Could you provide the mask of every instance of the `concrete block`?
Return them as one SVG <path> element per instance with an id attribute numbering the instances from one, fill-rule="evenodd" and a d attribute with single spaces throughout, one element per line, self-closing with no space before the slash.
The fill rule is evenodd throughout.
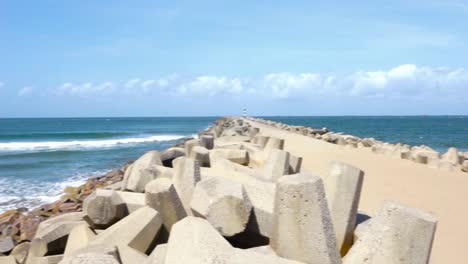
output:
<path id="1" fill-rule="evenodd" d="M 207 219 L 213 227 L 225 236 L 232 236 L 244 231 L 250 216 L 252 206 L 242 185 L 233 181 L 220 177 L 213 177 L 199 182 L 196 186 L 190 205 L 194 215 Z"/>
<path id="2" fill-rule="evenodd" d="M 46 254 L 51 255 L 58 254 L 62 254 L 65 248 L 67 242 L 68 236 L 73 228 L 77 226 L 85 224 L 85 221 L 63 221 L 61 222 L 56 222 L 52 224 L 48 225 L 44 228 L 38 231 L 34 237 L 33 241 L 39 239 L 46 244 Z"/>
<path id="3" fill-rule="evenodd" d="M 334 231 L 322 181 L 320 177 L 305 173 L 283 176 L 277 182 L 273 222 L 273 230 L 270 240 L 270 244 L 277 254 L 282 257 L 311 264 L 334 264 L 341 263 L 341 259 L 336 242 L 336 237 Z"/>
<path id="4" fill-rule="evenodd" d="M 12 256 L 0 256 L 0 264 L 17 264 L 16 259 Z"/>
<path id="5" fill-rule="evenodd" d="M 91 225 L 96 228 L 106 228 L 129 214 L 139 208 L 144 206 L 144 194 L 138 193 L 123 192 L 103 189 L 98 189 L 84 200 L 83 205 L 84 219 Z"/>
<path id="6" fill-rule="evenodd" d="M 23 243 L 16 245 L 15 248 L 11 251 L 10 256 L 13 256 L 18 263 L 24 263 L 28 254 L 28 252 L 30 248 L 31 243 L 29 242 L 23 242 Z"/>
<path id="7" fill-rule="evenodd" d="M 96 236 L 94 240 L 90 242 L 90 245 L 104 244 L 109 245 L 126 245 L 142 252 L 146 252 L 156 238 L 162 224 L 162 216 L 156 211 L 149 207 L 142 207 L 110 227 Z"/>
<path id="8" fill-rule="evenodd" d="M 8 236 L 4 237 L 0 237 L 0 254 L 7 254 L 15 247 L 16 243 L 16 242 L 11 236 Z"/>
<path id="9" fill-rule="evenodd" d="M 173 160 L 179 157 L 185 156 L 185 150 L 184 148 L 176 147 L 172 147 L 162 151 L 161 155 L 161 159 L 163 166 L 168 167 L 172 167 L 172 164 Z"/>
<path id="10" fill-rule="evenodd" d="M 91 264 L 89 263 L 98 264 L 121 264 L 120 258 L 118 250 L 116 246 L 112 244 L 99 244 L 97 245 L 89 245 L 83 248 L 77 249 L 68 255 L 64 257 L 60 264 Z"/>
<path id="11" fill-rule="evenodd" d="M 264 150 L 268 152 L 274 149 L 277 149 L 282 150 L 284 147 L 284 139 L 274 138 L 276 137 L 270 137 L 267 142 L 264 148 L 266 149 Z"/>
<path id="12" fill-rule="evenodd" d="M 53 256 L 49 256 L 37 257 L 31 256 L 27 258 L 26 264 L 56 264 L 60 263 L 63 258 L 63 255 L 51 255 Z"/>
<path id="13" fill-rule="evenodd" d="M 325 191 L 330 212 L 337 241 L 337 245 L 340 250 L 341 255 L 344 256 L 351 246 L 353 241 L 353 232 L 356 225 L 357 211 L 363 182 L 364 172 L 357 168 L 342 162 L 334 161 L 330 163 L 329 175 L 324 178 L 324 183 Z"/>
<path id="14" fill-rule="evenodd" d="M 123 190 L 126 190 L 134 192 L 144 192 L 145 185 L 152 180 L 159 178 L 173 178 L 173 168 L 166 167 L 159 165 L 151 165 L 144 168 L 137 170 L 131 170 L 133 171 L 127 179 L 127 180 L 122 182 L 122 186 Z"/>
<path id="15" fill-rule="evenodd" d="M 195 186 L 201 179 L 199 163 L 193 159 L 182 157 L 174 160 L 174 172 L 173 183 L 176 190 L 179 196 L 186 211 L 187 215 L 191 215 L 190 203 Z"/>
<path id="16" fill-rule="evenodd" d="M 277 149 L 272 149 L 269 153 L 268 157 L 264 164 L 263 173 L 262 175 L 265 180 L 273 182 L 277 181 L 281 176 L 289 174 L 289 159 L 290 155 L 289 152 Z"/>
<path id="17" fill-rule="evenodd" d="M 138 184 L 139 180 L 141 176 L 141 171 L 153 165 L 158 165 L 163 166 L 160 153 L 156 151 L 149 151 L 143 155 L 125 170 L 124 177 L 123 182 L 122 180 L 122 185 L 124 189 L 133 190 Z"/>
<path id="18" fill-rule="evenodd" d="M 437 220 L 431 215 L 416 209 L 409 208 L 399 204 L 391 202 L 386 202 L 378 214 L 369 221 L 363 233 L 355 243 L 343 260 L 344 264 L 365 263 L 371 264 L 376 263 L 424 264 L 429 262 L 431 249 L 436 227 Z"/>
<path id="19" fill-rule="evenodd" d="M 269 139 L 269 138 L 270 137 L 261 135 L 257 135 L 252 139 L 252 143 L 257 144 L 261 146 L 263 148 L 265 147 Z"/>
<path id="20" fill-rule="evenodd" d="M 204 147 L 209 150 L 213 149 L 214 147 L 214 136 L 210 135 L 202 135 L 200 138 L 200 145 Z"/>
<path id="21" fill-rule="evenodd" d="M 210 224 L 207 220 L 201 218 L 189 216 L 178 222 L 173 226 L 167 245 L 165 264 L 172 264 L 189 263 L 194 264 L 217 263 L 226 263 L 231 254 L 232 247 Z"/>
<path id="22" fill-rule="evenodd" d="M 154 249 L 150 255 L 147 260 L 144 264 L 164 264 L 165 262 L 166 255 L 167 249 L 167 244 L 160 244 Z"/>
<path id="23" fill-rule="evenodd" d="M 200 141 L 197 139 L 193 139 L 185 142 L 184 147 L 185 145 L 185 153 L 187 157 L 190 157 L 191 155 L 192 148 L 196 146 L 200 146 Z"/>
<path id="24" fill-rule="evenodd" d="M 246 150 L 236 149 L 224 149 L 218 148 L 210 151 L 210 160 L 217 159 L 226 159 L 235 163 L 239 164 L 244 165 L 248 164 L 248 153 Z"/>
<path id="25" fill-rule="evenodd" d="M 118 245 L 118 250 L 120 258 L 122 264 L 141 264 L 146 262 L 148 258 L 148 256 L 143 253 L 128 246 L 124 245 Z"/>
<path id="26" fill-rule="evenodd" d="M 73 212 L 69 213 L 66 213 L 51 217 L 44 221 L 39 224 L 36 233 L 39 232 L 44 229 L 48 226 L 57 223 L 65 221 L 83 221 L 84 213 L 82 212 Z"/>
<path id="27" fill-rule="evenodd" d="M 235 143 L 244 142 L 249 142 L 250 140 L 251 139 L 247 136 L 224 136 L 217 138 L 214 140 L 214 144 L 215 148 L 221 147 Z"/>
<path id="28" fill-rule="evenodd" d="M 71 255 L 75 250 L 83 248 L 87 246 L 89 242 L 95 238 L 96 234 L 91 230 L 87 224 L 80 224 L 82 225 L 75 226 L 70 232 L 66 245 L 64 255 L 65 258 Z"/>
<path id="29" fill-rule="evenodd" d="M 205 167 L 209 167 L 210 165 L 210 151 L 204 147 L 200 146 L 194 146 L 191 151 L 189 157 L 197 161 L 198 161 L 199 165 Z"/>
<path id="30" fill-rule="evenodd" d="M 154 209 L 160 213 L 163 220 L 164 225 L 169 232 L 173 224 L 187 216 L 181 200 L 171 180 L 165 178 L 161 178 L 152 181 L 146 185 L 145 193 L 145 197 L 146 205 Z"/>
<path id="31" fill-rule="evenodd" d="M 296 174 L 301 172 L 302 163 L 303 159 L 302 157 L 298 157 L 291 154 L 289 156 L 289 170 L 287 174 Z"/>
<path id="32" fill-rule="evenodd" d="M 456 165 L 460 164 L 461 160 L 461 158 L 457 149 L 457 148 L 452 147 L 447 150 L 447 151 L 442 157 L 442 159 L 451 163 L 452 165 Z"/>

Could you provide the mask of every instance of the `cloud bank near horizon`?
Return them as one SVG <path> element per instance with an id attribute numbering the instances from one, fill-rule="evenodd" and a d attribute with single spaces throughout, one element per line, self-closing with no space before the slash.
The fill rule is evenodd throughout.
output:
<path id="1" fill-rule="evenodd" d="M 264 98 L 285 100 L 295 98 L 306 99 L 311 96 L 338 96 L 396 98 L 434 96 L 447 96 L 468 97 L 468 70 L 463 68 L 454 69 L 443 67 L 432 68 L 428 67 L 421 67 L 411 64 L 403 64 L 385 71 L 359 71 L 347 74 L 297 73 L 280 72 L 267 74 L 257 78 L 247 78 L 207 75 L 192 77 L 187 77 L 179 75 L 172 75 L 155 79 L 146 79 L 136 78 L 121 83 L 109 81 L 98 84 L 94 84 L 90 82 L 79 83 L 67 82 L 62 84 L 58 87 L 49 90 L 54 96 L 75 96 L 84 97 L 88 96 L 133 95 L 142 95 L 163 94 L 167 96 L 179 96 L 183 97 L 192 96 L 229 96 L 258 95 Z"/>

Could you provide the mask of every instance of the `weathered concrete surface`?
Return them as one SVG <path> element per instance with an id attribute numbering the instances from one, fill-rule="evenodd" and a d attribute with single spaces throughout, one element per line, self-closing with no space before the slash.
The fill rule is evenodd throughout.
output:
<path id="1" fill-rule="evenodd" d="M 190 203 L 195 186 L 201 179 L 200 171 L 200 167 L 198 162 L 192 159 L 184 157 L 180 157 L 173 161 L 174 167 L 174 174 L 173 183 L 176 190 L 181 200 L 187 215 L 192 215 Z"/>
<path id="2" fill-rule="evenodd" d="M 189 157 L 197 161 L 198 161 L 199 165 L 205 167 L 209 167 L 210 165 L 210 151 L 204 147 L 200 146 L 194 146 L 191 150 Z"/>
<path id="3" fill-rule="evenodd" d="M 160 244 L 154 249 L 144 264 L 164 264 L 165 262 L 166 255 L 167 249 L 167 244 Z"/>
<path id="4" fill-rule="evenodd" d="M 160 213 L 163 220 L 164 225 L 169 232 L 173 224 L 187 216 L 186 212 L 184 208 L 181 200 L 171 180 L 165 178 L 161 178 L 152 181 L 146 185 L 145 193 L 145 197 L 146 205 L 154 209 Z"/>
<path id="5" fill-rule="evenodd" d="M 118 250 L 121 261 L 122 264 L 141 264 L 146 262 L 148 258 L 148 256 L 143 253 L 128 246 L 124 245 L 118 245 Z"/>
<path id="6" fill-rule="evenodd" d="M 290 161 L 289 160 L 290 156 L 289 152 L 277 149 L 272 149 L 269 153 L 267 160 L 265 162 L 262 175 L 264 179 L 272 182 L 276 182 L 279 178 L 285 175 L 289 174 Z"/>
<path id="7" fill-rule="evenodd" d="M 132 169 L 132 173 L 129 176 L 126 181 L 124 181 L 122 186 L 123 190 L 126 190 L 134 192 L 144 192 L 144 187 L 145 189 L 146 184 L 152 180 L 159 178 L 173 178 L 173 169 L 159 165 L 154 164 L 146 167 L 141 167 L 138 171 Z"/>
<path id="8" fill-rule="evenodd" d="M 78 249 L 72 252 L 68 255 L 64 257 L 60 264 L 95 264 L 122 264 L 120 258 L 118 250 L 116 245 L 111 244 L 100 244 L 96 245 L 89 245 L 83 248 Z"/>
<path id="9" fill-rule="evenodd" d="M 206 218 L 212 226 L 225 236 L 232 236 L 244 231 L 248 222 L 252 208 L 251 202 L 248 198 L 244 189 L 241 184 L 222 177 L 210 177 L 197 183 L 190 205 L 194 215 Z"/>
<path id="10" fill-rule="evenodd" d="M 64 254 L 64 257 L 70 256 L 75 250 L 86 247 L 90 241 L 94 239 L 96 235 L 89 227 L 87 224 L 82 224 L 77 226 L 76 226 L 71 230 L 69 235 L 67 241 Z"/>
<path id="11" fill-rule="evenodd" d="M 435 218 L 431 215 L 416 209 L 409 208 L 392 202 L 386 202 L 380 212 L 370 220 L 366 227 L 364 232 L 355 243 L 343 260 L 345 264 L 377 263 L 420 264 L 428 263 L 437 222 Z"/>
<path id="12" fill-rule="evenodd" d="M 210 160 L 221 159 L 226 159 L 232 162 L 239 164 L 244 165 L 248 164 L 248 154 L 246 150 L 234 149 L 225 149 L 217 148 L 219 149 L 214 149 L 210 151 Z"/>
<path id="13" fill-rule="evenodd" d="M 337 247 L 335 235 L 322 181 L 319 177 L 304 173 L 289 175 L 280 178 L 277 182 L 274 211 L 273 230 L 270 240 L 270 244 L 277 254 L 282 257 L 313 264 L 334 264 L 341 263 L 341 258 Z"/>
<path id="14" fill-rule="evenodd" d="M 90 245 L 96 245 L 100 244 L 111 245 L 127 245 L 141 252 L 146 252 L 152 243 L 156 238 L 162 224 L 162 216 L 156 211 L 149 207 L 142 207 L 110 227 L 96 236 L 94 240 L 90 242 Z"/>
<path id="15" fill-rule="evenodd" d="M 353 241 L 353 231 L 356 225 L 357 211 L 363 182 L 364 172 L 357 168 L 345 163 L 335 161 L 330 163 L 330 172 L 328 176 L 324 178 L 324 183 L 325 191 L 336 237 L 337 239 L 337 244 L 342 256 L 345 255 L 351 246 Z"/>

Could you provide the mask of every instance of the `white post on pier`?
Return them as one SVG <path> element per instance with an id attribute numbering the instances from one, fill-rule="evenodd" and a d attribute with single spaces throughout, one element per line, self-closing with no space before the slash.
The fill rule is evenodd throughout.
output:
<path id="1" fill-rule="evenodd" d="M 247 115 L 247 111 L 245 107 L 243 110 L 243 116 L 246 117 Z"/>

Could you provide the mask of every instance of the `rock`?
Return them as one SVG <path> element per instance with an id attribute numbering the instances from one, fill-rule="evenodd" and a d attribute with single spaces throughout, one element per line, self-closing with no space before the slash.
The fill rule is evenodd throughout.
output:
<path id="1" fill-rule="evenodd" d="M 250 216 L 252 206 L 250 201 L 247 196 L 245 191 L 241 184 L 229 180 L 221 177 L 210 177 L 197 183 L 191 202 L 191 208 L 194 215 L 207 219 L 213 227 L 225 236 L 232 236 L 244 231 Z"/>
<path id="2" fill-rule="evenodd" d="M 6 254 L 10 252 L 15 247 L 16 243 L 16 242 L 12 237 L 8 236 L 6 237 L 0 237 L 0 253 Z"/>
<path id="3" fill-rule="evenodd" d="M 25 241 L 31 241 L 34 237 L 38 228 L 41 223 L 42 218 L 36 215 L 32 214 L 28 214 L 27 216 L 23 217 L 20 218 L 20 240 Z M 49 219 L 43 222 L 42 221 L 42 225 L 46 225 L 43 223 L 46 223 L 52 221 L 52 219 L 59 217 L 57 216 L 55 217 L 49 218 Z M 62 216 L 65 215 L 64 213 Z"/>
<path id="4" fill-rule="evenodd" d="M 460 164 L 461 158 L 459 154 L 457 149 L 453 147 L 452 147 L 447 150 L 447 151 L 442 157 L 444 160 L 449 162 L 453 165 L 457 165 Z"/>
<path id="5" fill-rule="evenodd" d="M 195 186 L 201 179 L 199 163 L 193 159 L 182 157 L 174 160 L 174 169 L 175 169 L 173 181 L 174 186 L 179 196 L 186 211 L 187 215 L 191 215 L 190 203 Z"/>
<path id="6" fill-rule="evenodd" d="M 13 256 L 18 263 L 24 263 L 28 254 L 28 252 L 30 248 L 30 242 L 23 242 L 23 243 L 16 245 L 14 249 L 10 252 L 10 256 Z"/>
<path id="7" fill-rule="evenodd" d="M 145 192 L 145 197 L 146 205 L 154 209 L 160 213 L 164 223 L 164 225 L 169 232 L 173 224 L 187 216 L 181 200 L 171 180 L 165 178 L 161 178 L 152 181 L 146 185 Z"/>
<path id="8" fill-rule="evenodd" d="M 189 157 L 197 161 L 198 161 L 199 165 L 205 167 L 209 167 L 210 165 L 210 151 L 204 147 L 200 146 L 194 146 L 191 150 Z"/>
<path id="9" fill-rule="evenodd" d="M 163 166 L 167 167 L 171 167 L 173 166 L 172 164 L 173 160 L 179 157 L 185 156 L 185 150 L 184 148 L 176 147 L 172 147 L 165 150 L 161 153 L 161 159 Z"/>
<path id="10" fill-rule="evenodd" d="M 324 186 L 334 230 L 337 238 L 337 245 L 340 251 L 343 257 L 352 245 L 353 239 L 353 232 L 356 224 L 357 212 L 363 182 L 364 172 L 359 169 L 345 163 L 334 161 L 330 163 L 330 172 L 328 177 L 324 178 Z"/>
<path id="11" fill-rule="evenodd" d="M 123 192 L 101 189 L 97 189 L 95 192 L 86 198 L 83 204 L 83 213 L 85 214 L 84 219 L 91 225 L 96 228 L 105 228 L 145 205 L 144 194 L 138 193 Z"/>
<path id="12" fill-rule="evenodd" d="M 200 138 L 200 145 L 204 147 L 209 150 L 213 149 L 214 147 L 214 137 L 210 135 L 202 135 Z"/>
<path id="13" fill-rule="evenodd" d="M 289 152 L 277 149 L 272 149 L 269 153 L 269 155 L 264 165 L 263 171 L 263 175 L 264 179 L 268 181 L 275 182 L 281 177 L 289 174 L 289 159 L 290 155 Z"/>
<path id="14" fill-rule="evenodd" d="M 246 150 L 234 149 L 224 149 L 218 148 L 210 151 L 210 160 L 217 159 L 226 159 L 232 162 L 239 164 L 244 165 L 248 164 L 249 160 L 248 157 L 248 153 Z"/>
<path id="15" fill-rule="evenodd" d="M 70 256 L 74 251 L 83 248 L 87 246 L 89 242 L 95 238 L 96 234 L 90 229 L 88 225 L 84 224 L 81 224 L 74 227 L 70 232 L 66 245 L 64 253 L 64 257 Z"/>
<path id="16" fill-rule="evenodd" d="M 387 202 L 376 216 L 371 219 L 367 225 L 365 232 L 360 236 L 343 260 L 344 264 L 365 263 L 396 263 L 396 261 L 401 264 L 423 264 L 428 263 L 435 231 L 437 221 L 433 216 L 421 211 L 403 206 L 395 203 Z"/>
<path id="17" fill-rule="evenodd" d="M 156 151 L 149 151 L 142 156 L 126 169 L 123 180 L 122 185 L 124 189 L 134 190 L 137 186 L 141 176 L 142 171 L 153 165 L 158 165 L 163 166 L 160 153 Z"/>
<path id="18" fill-rule="evenodd" d="M 90 245 L 104 244 L 109 245 L 126 245 L 142 252 L 146 252 L 156 238 L 162 224 L 162 216 L 156 211 L 149 207 L 142 207 L 110 227 L 101 233 L 97 235 L 95 239 L 90 242 Z"/>
<path id="19" fill-rule="evenodd" d="M 174 169 L 158 165 L 152 165 L 145 168 L 140 169 L 137 173 L 135 170 L 128 178 L 124 185 L 122 186 L 124 190 L 135 192 L 144 192 L 146 184 L 152 180 L 159 178 L 167 178 L 171 179 L 173 176 L 173 170 Z"/>
<path id="20" fill-rule="evenodd" d="M 341 259 L 337 245 L 336 239 L 322 181 L 319 177 L 304 173 L 281 177 L 277 182 L 274 211 L 273 230 L 270 240 L 270 244 L 274 250 L 279 256 L 307 263 L 318 264 L 337 263 L 341 263 Z"/>
<path id="21" fill-rule="evenodd" d="M 200 146 L 200 141 L 197 139 L 192 139 L 194 140 L 189 140 L 185 142 L 185 152 L 187 157 L 190 157 L 191 155 L 192 148 L 196 146 Z"/>
<path id="22" fill-rule="evenodd" d="M 160 244 L 154 249 L 150 255 L 147 260 L 144 264 L 164 264 L 165 262 L 167 248 L 167 244 Z"/>

